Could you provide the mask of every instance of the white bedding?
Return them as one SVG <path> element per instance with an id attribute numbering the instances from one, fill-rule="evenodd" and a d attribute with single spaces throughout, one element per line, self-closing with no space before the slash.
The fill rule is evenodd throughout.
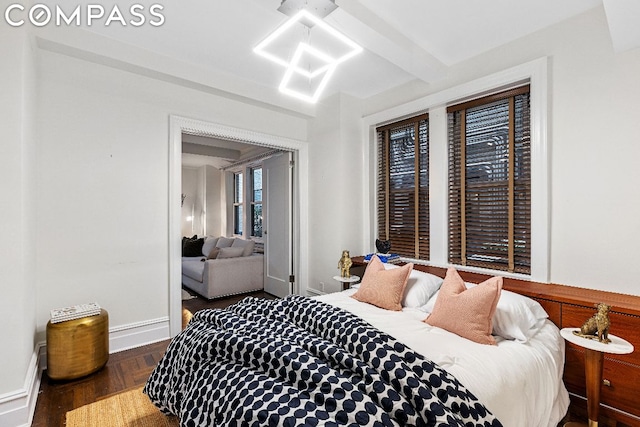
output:
<path id="1" fill-rule="evenodd" d="M 315 297 L 322 301 L 349 311 L 361 317 L 380 330 L 387 333 L 438 364 L 452 374 L 465 386 L 507 427 L 555 427 L 566 413 L 569 403 L 568 393 L 562 381 L 565 348 L 564 342 L 557 327 L 547 319 L 545 326 L 528 343 L 520 343 L 496 337 L 497 346 L 478 344 L 441 329 L 422 322 L 427 314 L 419 310 L 406 308 L 401 312 L 388 311 L 356 300 L 350 297 L 356 289 L 351 289 L 341 292 Z"/>

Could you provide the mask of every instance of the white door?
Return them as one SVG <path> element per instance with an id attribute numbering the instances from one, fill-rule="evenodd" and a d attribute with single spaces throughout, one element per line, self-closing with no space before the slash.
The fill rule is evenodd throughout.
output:
<path id="1" fill-rule="evenodd" d="M 269 293 L 279 297 L 283 297 L 292 293 L 289 278 L 293 273 L 292 262 L 293 258 L 292 247 L 292 172 L 291 153 L 287 152 L 263 161 L 263 177 L 264 203 L 263 231 L 265 259 L 264 290 Z"/>

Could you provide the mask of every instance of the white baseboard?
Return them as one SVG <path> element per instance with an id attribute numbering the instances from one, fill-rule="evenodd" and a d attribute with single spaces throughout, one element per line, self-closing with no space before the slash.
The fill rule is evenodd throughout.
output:
<path id="1" fill-rule="evenodd" d="M 0 395 L 0 426 L 9 427 L 29 427 L 32 422 L 41 381 L 42 372 L 46 367 L 46 343 L 42 342 L 36 345 L 30 363 L 23 388 Z M 169 317 L 146 321 L 110 328 L 109 333 L 109 345 L 110 353 L 114 353 L 169 339 Z"/>
<path id="2" fill-rule="evenodd" d="M 114 353 L 169 339 L 170 338 L 169 321 L 168 316 L 163 318 L 153 319 L 146 321 L 110 328 L 110 332 L 109 345 L 110 353 Z"/>
<path id="3" fill-rule="evenodd" d="M 311 297 L 315 296 L 324 295 L 326 294 L 326 292 L 313 288 L 308 287 L 306 291 L 307 295 L 307 296 Z"/>
<path id="4" fill-rule="evenodd" d="M 0 426 L 15 427 L 26 427 L 30 426 L 32 421 L 41 380 L 41 376 L 43 368 L 39 363 L 43 359 L 40 355 L 44 354 L 46 360 L 46 351 L 44 343 L 38 343 L 35 348 L 30 361 L 24 385 L 21 389 L 0 395 Z"/>

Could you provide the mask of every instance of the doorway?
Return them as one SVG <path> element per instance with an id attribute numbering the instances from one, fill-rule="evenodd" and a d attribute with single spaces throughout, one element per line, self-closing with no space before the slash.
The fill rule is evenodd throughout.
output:
<path id="1" fill-rule="evenodd" d="M 290 209 L 293 221 L 292 234 L 289 246 L 292 259 L 290 270 L 295 279 L 291 289 L 292 293 L 305 293 L 307 275 L 307 247 L 300 242 L 307 242 L 308 229 L 306 222 L 308 201 L 307 197 L 308 179 L 306 164 L 308 164 L 308 150 L 305 142 L 245 130 L 171 115 L 170 119 L 169 164 L 169 275 L 169 324 L 171 337 L 177 335 L 181 329 L 181 261 L 180 244 L 182 220 L 181 207 L 182 191 L 181 187 L 182 171 L 182 134 L 213 138 L 291 152 L 292 162 L 301 166 L 294 169 Z"/>

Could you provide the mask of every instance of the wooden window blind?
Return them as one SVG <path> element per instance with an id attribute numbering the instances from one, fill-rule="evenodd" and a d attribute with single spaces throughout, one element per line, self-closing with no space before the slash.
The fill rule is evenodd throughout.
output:
<path id="1" fill-rule="evenodd" d="M 449 263 L 530 274 L 531 258 L 531 187 L 530 108 L 529 85 L 487 97 L 448 107 L 449 177 Z"/>
<path id="2" fill-rule="evenodd" d="M 391 241 L 391 252 L 407 257 L 418 259 L 429 259 L 429 208 L 428 137 L 429 131 L 427 114 L 377 128 L 378 148 L 378 174 L 377 189 L 378 239 Z"/>

